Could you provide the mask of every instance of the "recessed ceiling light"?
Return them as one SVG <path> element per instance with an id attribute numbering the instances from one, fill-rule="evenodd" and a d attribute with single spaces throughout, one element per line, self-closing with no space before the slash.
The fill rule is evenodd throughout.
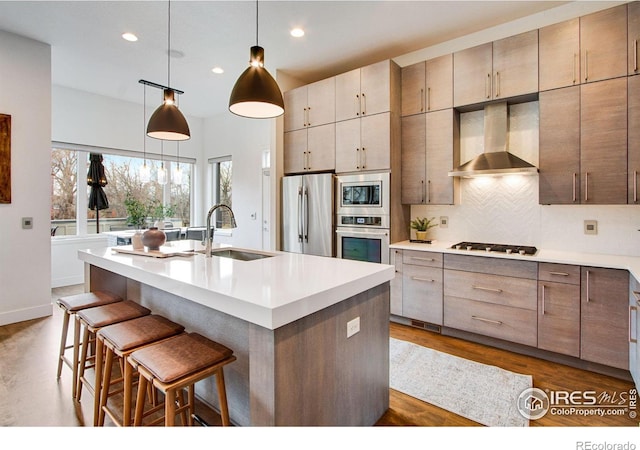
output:
<path id="1" fill-rule="evenodd" d="M 303 29 L 299 28 L 295 28 L 291 30 L 290 34 L 294 37 L 300 37 L 304 36 L 305 33 Z"/>
<path id="2" fill-rule="evenodd" d="M 224 70 L 220 67 L 214 67 L 213 69 L 212 67 L 212 72 L 216 74 L 220 74 L 224 73 Z"/>
<path id="3" fill-rule="evenodd" d="M 126 32 L 128 33 L 122 33 L 122 38 L 128 41 L 133 42 L 137 41 L 138 39 L 138 38 L 135 34 Z"/>

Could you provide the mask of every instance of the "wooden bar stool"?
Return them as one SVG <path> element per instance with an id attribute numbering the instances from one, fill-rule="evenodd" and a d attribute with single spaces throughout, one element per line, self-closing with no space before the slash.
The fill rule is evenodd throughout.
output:
<path id="1" fill-rule="evenodd" d="M 95 335 L 102 327 L 149 315 L 152 311 L 130 300 L 126 300 L 121 302 L 85 309 L 76 313 L 76 333 L 79 337 L 80 329 L 84 329 L 81 347 L 82 350 L 78 366 L 78 376 L 76 394 L 76 400 L 80 402 L 83 386 L 86 386 L 95 396 L 95 391 L 91 385 L 84 376 L 85 370 L 93 365 L 97 361 L 102 359 L 102 354 L 96 360 L 97 350 L 90 356 L 88 351 L 90 344 L 95 344 Z"/>
<path id="2" fill-rule="evenodd" d="M 195 401 L 194 386 L 196 382 L 215 375 L 216 379 L 223 427 L 230 424 L 223 370 L 224 366 L 236 360 L 232 350 L 223 345 L 195 333 L 186 333 L 178 336 L 133 352 L 128 358 L 129 363 L 139 372 L 139 380 L 135 411 L 134 425 L 138 426 L 143 425 L 143 418 L 161 409 L 162 405 L 144 412 L 147 384 L 159 390 L 164 394 L 164 426 L 174 426 L 175 416 L 188 411 L 187 425 L 193 425 L 194 405 Z M 182 392 L 184 388 L 188 389 L 188 401 L 184 404 Z M 146 425 L 153 425 L 163 420 L 159 419 Z M 180 406 L 176 409 L 176 401 Z"/>
<path id="3" fill-rule="evenodd" d="M 77 380 L 79 356 L 79 335 L 74 337 L 73 345 L 67 345 L 68 330 L 70 318 L 81 310 L 122 301 L 122 298 L 109 292 L 99 291 L 91 292 L 62 297 L 55 302 L 63 311 L 63 320 L 57 370 L 57 379 L 60 379 L 63 363 L 72 369 L 72 397 L 76 397 Z M 73 359 L 69 360 L 65 355 L 66 351 L 73 348 Z"/>
<path id="4" fill-rule="evenodd" d="M 94 402 L 94 426 L 104 426 L 105 412 L 117 426 L 131 426 L 131 413 L 133 382 L 133 369 L 126 359 L 132 352 L 150 344 L 156 343 L 184 332 L 184 327 L 161 316 L 154 314 L 100 328 L 97 335 L 96 355 L 101 355 L 104 347 L 105 352 L 103 369 L 101 357 L 96 360 L 96 376 Z M 123 408 L 120 420 L 107 403 L 109 397 L 123 392 Z M 111 380 L 114 357 L 118 359 L 121 367 L 121 378 Z M 121 390 L 111 391 L 111 387 L 119 383 L 124 383 Z"/>

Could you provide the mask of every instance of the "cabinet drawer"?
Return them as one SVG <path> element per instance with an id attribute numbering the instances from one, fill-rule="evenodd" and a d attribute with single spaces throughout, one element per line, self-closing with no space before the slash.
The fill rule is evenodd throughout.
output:
<path id="1" fill-rule="evenodd" d="M 531 346 L 537 346 L 537 315 L 536 311 L 457 298 L 444 296 L 444 326 Z"/>
<path id="2" fill-rule="evenodd" d="M 548 281 L 568 284 L 579 285 L 580 283 L 580 266 L 549 263 L 539 263 L 539 270 L 538 279 L 541 281 Z"/>
<path id="3" fill-rule="evenodd" d="M 499 275 L 537 280 L 538 272 L 538 262 L 524 261 L 512 259 L 494 258 L 487 256 L 474 256 L 451 254 L 444 254 L 444 265 L 445 269 L 450 269 Z"/>
<path id="4" fill-rule="evenodd" d="M 409 318 L 416 319 L 435 324 L 442 325 L 443 307 L 443 278 L 442 269 L 438 268 L 409 265 L 405 265 L 402 276 L 403 280 L 403 304 L 402 315 Z"/>
<path id="5" fill-rule="evenodd" d="M 442 267 L 443 261 L 443 257 L 442 253 L 434 252 L 421 251 L 409 250 L 403 250 L 403 264 L 417 265 L 421 266 L 436 267 Z"/>
<path id="6" fill-rule="evenodd" d="M 444 295 L 515 307 L 537 311 L 537 281 L 503 276 L 450 270 L 444 270 Z"/>

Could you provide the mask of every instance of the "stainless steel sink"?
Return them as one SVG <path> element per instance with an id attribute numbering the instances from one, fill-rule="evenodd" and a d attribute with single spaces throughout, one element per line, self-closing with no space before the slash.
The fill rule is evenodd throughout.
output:
<path id="1" fill-rule="evenodd" d="M 257 253 L 245 250 L 229 249 L 217 249 L 211 251 L 211 256 L 214 256 L 228 258 L 244 261 L 249 261 L 267 258 L 274 256 L 269 254 Z M 206 250 L 199 250 L 196 252 L 204 254 Z"/>

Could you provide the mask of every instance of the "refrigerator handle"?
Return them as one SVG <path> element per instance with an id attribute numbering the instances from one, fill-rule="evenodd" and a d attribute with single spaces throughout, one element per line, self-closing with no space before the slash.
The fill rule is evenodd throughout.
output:
<path id="1" fill-rule="evenodd" d="M 298 187 L 298 206 L 297 210 L 298 228 L 298 242 L 302 242 L 303 236 L 302 212 L 302 211 L 302 186 Z"/>
<path id="2" fill-rule="evenodd" d="M 308 243 L 308 232 L 309 214 L 309 210 L 308 191 L 305 185 L 303 189 L 303 196 L 304 194 L 303 203 L 304 207 L 303 208 L 304 213 L 303 224 L 303 228 L 304 242 Z"/>

